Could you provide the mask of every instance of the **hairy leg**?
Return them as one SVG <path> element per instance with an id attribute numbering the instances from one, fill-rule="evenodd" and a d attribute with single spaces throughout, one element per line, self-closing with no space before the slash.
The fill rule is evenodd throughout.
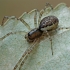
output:
<path id="1" fill-rule="evenodd" d="M 52 8 L 50 9 L 53 10 L 53 8 L 51 4 L 50 3 L 46 3 L 45 7 L 43 7 L 45 8 L 41 10 L 39 15 L 38 24 L 39 26 L 41 19 L 41 18 L 43 14 L 47 7 L 48 7 Z"/>
<path id="2" fill-rule="evenodd" d="M 38 10 L 36 8 L 34 18 L 34 25 L 36 29 L 37 27 L 37 14 Z"/>
<path id="3" fill-rule="evenodd" d="M 47 33 L 48 37 L 51 43 L 51 48 L 52 54 L 53 56 L 53 52 L 52 41 L 51 37 L 47 31 Z"/>
<path id="4" fill-rule="evenodd" d="M 5 35 L 1 38 L 0 37 L 0 41 L 9 36 L 10 35 L 19 33 L 19 34 L 23 33 L 24 34 L 28 33 L 24 31 L 17 31 L 15 32 L 10 32 Z"/>
<path id="5" fill-rule="evenodd" d="M 4 18 L 3 18 L 1 26 L 5 25 L 4 24 L 4 20 L 7 19 L 15 19 L 17 17 L 13 16 L 4 16 Z"/>
<path id="6" fill-rule="evenodd" d="M 36 46 L 34 46 L 38 43 L 39 39 L 38 39 L 34 41 L 32 46 L 26 49 L 26 50 L 23 54 L 19 61 L 18 62 L 15 66 L 13 70 L 16 70 L 18 66 L 20 66 L 19 69 L 20 70 L 23 65 L 25 62 L 25 61 L 30 53 L 31 53 Z M 24 57 L 25 57 L 25 58 L 24 59 Z"/>
<path id="7" fill-rule="evenodd" d="M 21 18 L 17 19 L 19 20 L 26 26 L 28 30 L 31 30 L 30 26 Z"/>

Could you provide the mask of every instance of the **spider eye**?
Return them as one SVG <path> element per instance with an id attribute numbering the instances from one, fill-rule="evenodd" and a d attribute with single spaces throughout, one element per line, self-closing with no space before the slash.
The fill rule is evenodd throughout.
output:
<path id="1" fill-rule="evenodd" d="M 26 40 L 28 36 L 28 35 L 26 33 L 25 38 Z"/>
<path id="2" fill-rule="evenodd" d="M 29 31 L 28 36 L 30 36 L 30 32 Z"/>

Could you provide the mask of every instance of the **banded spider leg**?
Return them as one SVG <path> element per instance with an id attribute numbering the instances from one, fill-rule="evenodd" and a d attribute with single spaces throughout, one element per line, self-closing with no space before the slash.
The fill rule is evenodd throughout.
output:
<path id="1" fill-rule="evenodd" d="M 13 16 L 4 16 L 2 22 L 1 26 L 5 25 L 4 24 L 4 20 L 7 19 L 15 19 L 17 17 Z"/>
<path id="2" fill-rule="evenodd" d="M 48 6 L 49 7 L 50 7 L 52 11 L 53 9 L 53 8 L 51 4 L 50 3 L 46 3 L 46 4 L 43 10 L 40 11 L 39 20 L 38 19 L 38 24 L 40 24 L 41 19 L 42 15 Z M 51 46 L 52 56 L 53 54 L 52 42 L 51 36 L 50 36 L 48 31 L 46 31 L 47 34 L 51 43 Z"/>
<path id="3" fill-rule="evenodd" d="M 37 40 L 39 39 L 35 39 L 34 42 L 32 42 L 33 45 L 29 48 L 27 48 L 25 52 L 24 52 L 22 56 L 18 62 L 15 66 L 13 70 L 16 70 L 19 65 L 19 70 L 20 70 L 25 61 L 30 53 L 31 53 L 38 41 Z M 37 27 L 37 19 L 36 21 L 37 14 L 37 10 L 35 10 L 34 23 L 36 29 Z M 20 21 L 27 24 L 24 20 L 20 18 Z M 30 29 L 29 25 L 26 25 L 28 29 Z"/>
<path id="4" fill-rule="evenodd" d="M 14 16 L 5 16 L 2 21 L 1 27 L 2 26 L 4 25 L 4 20 L 7 19 L 16 19 L 22 21 L 23 23 L 26 27 L 26 29 L 27 27 L 29 31 L 30 30 L 30 26 L 23 20 L 19 19 Z M 22 33 L 27 34 L 27 32 L 23 31 L 18 31 L 14 32 L 10 32 L 6 34 L 6 35 L 1 38 L 0 39 L 1 40 L 2 40 L 12 34 L 17 34 L 17 33 L 21 34 Z M 14 69 L 14 70 L 18 67 L 21 62 L 23 58 L 22 57 L 15 66 Z M 26 54 L 22 56 L 23 57 L 26 55 Z"/>
<path id="5" fill-rule="evenodd" d="M 31 48 L 29 48 L 30 51 L 26 50 L 26 52 L 23 55 L 25 55 L 23 57 L 21 57 L 22 62 L 21 63 L 19 69 L 20 70 L 21 68 L 28 56 L 31 52 L 33 49 L 35 47 L 33 43 L 33 46 Z M 34 16 L 34 25 L 35 25 L 35 27 L 37 27 L 37 10 L 35 10 L 35 16 Z M 40 24 L 40 21 L 41 21 L 41 17 L 44 11 L 41 11 L 39 16 L 38 25 Z M 22 60 L 23 58 L 25 56 L 24 60 Z M 52 39 L 50 38 L 49 34 L 48 35 L 50 39 Z M 14 70 L 17 68 L 15 67 Z M 34 43 L 35 43 L 35 40 Z M 27 54 L 26 53 L 27 52 Z M 50 4 L 49 4 L 50 5 Z M 45 10 L 45 9 L 44 10 Z M 48 33 L 48 32 L 47 33 Z M 36 40 L 36 39 L 35 39 Z M 52 40 L 51 40 L 52 41 Z M 37 43 L 36 43 L 37 44 Z M 52 43 L 51 43 L 52 44 Z M 32 49 L 31 48 L 32 48 Z"/>
<path id="6" fill-rule="evenodd" d="M 15 66 L 13 70 L 16 70 L 18 66 L 20 65 L 20 68 L 21 67 L 24 61 L 24 60 L 26 60 L 26 58 L 27 56 L 26 55 L 32 50 L 32 47 L 28 48 L 22 56 L 18 62 Z M 15 16 L 6 16 L 3 18 L 1 26 L 3 26 L 4 25 L 4 21 L 5 19 L 15 19 L 16 18 L 17 20 L 20 20 L 28 28 L 28 30 L 31 30 L 30 27 L 24 20 L 20 18 L 20 19 L 17 18 Z M 0 38 L 0 40 L 2 40 L 8 36 L 12 34 L 16 34 L 16 33 L 22 33 L 22 32 L 27 34 L 27 32 L 24 32 L 25 31 L 9 32 L 9 33 L 7 33 L 4 37 Z M 37 23 L 36 22 L 37 20 L 36 20 L 36 17 L 37 17 L 37 10 L 35 10 L 35 16 L 34 16 L 34 25 L 35 25 L 35 27 L 37 27 Z M 35 41 L 34 42 L 35 43 Z M 25 59 L 23 60 L 23 59 Z M 34 45 L 34 44 L 33 44 Z M 34 47 L 34 46 L 33 46 Z M 26 56 L 26 57 L 25 57 Z M 24 57 L 25 57 L 25 58 Z"/>
<path id="7" fill-rule="evenodd" d="M 18 62 L 15 66 L 13 70 L 16 70 L 18 66 L 20 66 L 19 69 L 20 70 L 25 61 L 27 59 L 28 55 L 30 54 L 34 47 L 35 47 L 34 44 L 31 47 L 26 50 L 25 53 L 23 53 L 22 57 L 20 59 Z M 37 18 L 37 10 L 35 10 L 35 16 L 34 16 L 34 25 L 35 25 L 35 27 L 37 27 L 37 19 L 36 18 Z M 30 30 L 30 26 L 24 20 L 20 18 L 20 19 L 17 18 L 17 20 L 19 20 L 23 22 L 25 26 Z M 4 20 L 6 18 L 8 19 L 8 18 L 15 19 L 16 17 L 9 17 L 7 16 L 3 18 L 2 24 L 1 25 L 4 25 Z M 39 16 L 38 25 L 40 24 L 40 21 L 41 21 L 41 17 L 44 11 L 41 11 Z M 47 32 L 47 34 L 49 36 L 50 39 L 52 38 L 50 37 L 49 33 Z M 36 41 L 34 41 L 35 44 L 38 44 L 36 43 L 37 40 Z M 50 7 L 52 7 L 50 4 L 48 4 Z M 9 34 L 10 35 L 10 34 L 14 34 L 14 33 L 11 33 Z M 52 40 L 50 40 L 52 42 Z M 52 46 L 52 43 L 51 43 Z M 47 6 L 47 5 L 46 6 Z M 51 8 L 52 9 L 52 8 Z M 45 10 L 45 9 L 44 9 Z M 8 35 L 8 34 L 7 34 Z M 32 48 L 32 49 L 31 49 Z M 53 53 L 53 52 L 52 53 Z M 25 57 L 25 58 L 24 58 Z"/>

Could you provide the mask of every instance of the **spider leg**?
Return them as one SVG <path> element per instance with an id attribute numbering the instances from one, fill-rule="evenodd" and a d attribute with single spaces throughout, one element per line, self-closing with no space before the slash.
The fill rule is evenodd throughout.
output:
<path id="1" fill-rule="evenodd" d="M 29 54 L 32 52 L 32 51 L 36 46 L 35 46 L 36 45 L 39 39 L 36 40 L 33 42 L 33 45 L 30 48 L 26 49 L 26 51 L 23 53 L 22 57 L 20 59 L 18 62 L 15 66 L 13 70 L 16 70 L 17 68 L 20 65 L 19 70 L 20 70 L 20 69 L 24 63 Z M 23 60 L 23 58 L 25 59 Z M 25 57 L 25 58 L 24 58 Z"/>
<path id="2" fill-rule="evenodd" d="M 46 9 L 48 7 L 52 8 L 50 9 L 53 10 L 53 8 L 51 4 L 47 2 L 44 9 Z"/>
<path id="3" fill-rule="evenodd" d="M 31 30 L 30 26 L 21 18 L 17 19 L 19 20 L 29 29 L 27 30 Z"/>
<path id="4" fill-rule="evenodd" d="M 53 54 L 53 50 L 52 43 L 52 39 L 50 37 L 51 46 L 52 56 Z"/>
<path id="5" fill-rule="evenodd" d="M 26 55 L 24 59 L 21 63 L 19 69 L 20 70 L 21 70 L 21 68 L 24 64 L 28 57 L 28 55 Z"/>
<path id="6" fill-rule="evenodd" d="M 34 18 L 34 23 L 36 29 L 37 27 L 37 14 L 38 10 L 36 8 Z"/>
<path id="7" fill-rule="evenodd" d="M 1 38 L 0 37 L 0 41 L 12 34 L 17 34 L 17 33 L 21 34 L 22 33 L 26 34 L 28 32 L 22 31 L 18 31 L 16 32 L 10 32 L 6 34 L 6 35 Z"/>
<path id="8" fill-rule="evenodd" d="M 52 41 L 51 37 L 47 31 L 46 31 L 51 43 L 51 48 L 52 54 L 53 56 L 53 52 Z M 62 28 L 58 28 L 58 30 L 66 29 L 70 29 L 70 27 L 60 27 Z"/>
<path id="9" fill-rule="evenodd" d="M 52 8 L 50 9 L 53 10 L 53 8 L 51 4 L 50 3 L 46 3 L 45 7 L 43 7 L 45 8 L 41 10 L 39 15 L 38 24 L 39 26 L 41 19 L 41 18 L 43 14 L 47 7 L 48 7 Z"/>
<path id="10" fill-rule="evenodd" d="M 4 16 L 4 18 L 3 18 L 1 26 L 5 25 L 4 24 L 4 20 L 7 19 L 15 19 L 17 17 L 13 16 Z"/>
<path id="11" fill-rule="evenodd" d="M 51 48 L 52 54 L 53 56 L 53 52 L 52 41 L 51 37 L 47 31 L 47 34 L 51 43 Z"/>
<path id="12" fill-rule="evenodd" d="M 4 16 L 4 18 L 3 18 L 1 26 L 5 25 L 4 24 L 4 20 L 7 19 L 16 19 L 21 21 L 28 29 L 29 30 L 31 30 L 29 25 L 21 18 L 20 19 L 14 16 Z"/>
<path id="13" fill-rule="evenodd" d="M 68 29 L 70 29 L 70 27 L 60 27 L 62 28 L 58 28 L 57 30 Z"/>
<path id="14" fill-rule="evenodd" d="M 51 37 L 47 31 L 46 31 L 51 43 L 51 48 L 52 54 L 53 56 L 53 52 L 52 41 Z M 70 29 L 70 27 L 63 27 L 56 29 L 57 30 L 68 29 Z"/>
<path id="15" fill-rule="evenodd" d="M 38 40 L 35 40 L 33 44 L 29 49 L 24 59 L 21 63 L 19 69 L 20 70 L 23 65 L 24 65 L 25 61 L 29 55 L 34 49 L 36 46 L 35 46 L 38 42 Z"/>
<path id="16" fill-rule="evenodd" d="M 39 26 L 41 19 L 42 14 L 44 13 L 44 9 L 40 11 L 38 22 L 38 26 Z"/>

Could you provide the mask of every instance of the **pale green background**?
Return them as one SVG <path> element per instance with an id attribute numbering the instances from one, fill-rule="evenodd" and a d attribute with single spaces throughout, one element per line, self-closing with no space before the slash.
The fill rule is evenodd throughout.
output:
<path id="1" fill-rule="evenodd" d="M 54 6 L 55 6 L 60 3 L 63 2 L 67 4 L 69 7 L 70 5 L 70 1 L 68 0 L 0 0 L 0 24 L 2 22 L 2 18 L 7 15 L 9 16 L 16 15 L 14 16 L 19 17 L 22 13 L 26 11 L 27 12 L 31 11 L 32 9 L 36 8 L 40 10 L 43 8 L 44 8 L 45 3 L 48 2 Z"/>

